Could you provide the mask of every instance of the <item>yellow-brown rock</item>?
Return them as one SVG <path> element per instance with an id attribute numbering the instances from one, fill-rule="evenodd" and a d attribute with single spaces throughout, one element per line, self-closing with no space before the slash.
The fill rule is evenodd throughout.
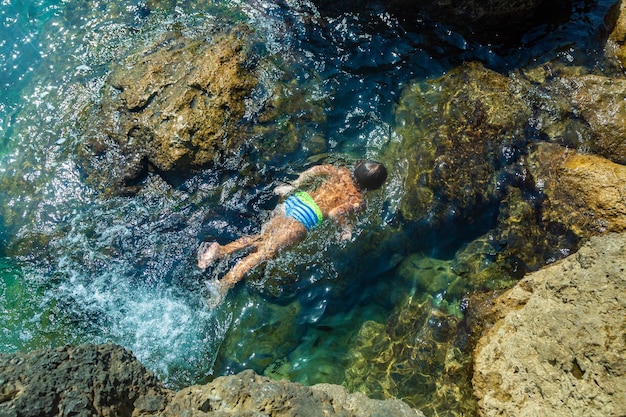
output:
<path id="1" fill-rule="evenodd" d="M 585 75 L 572 78 L 569 81 L 572 87 L 572 104 L 589 125 L 593 133 L 593 140 L 589 145 L 591 151 L 612 161 L 620 163 L 626 163 L 626 99 L 626 79 L 592 75 Z"/>
<path id="2" fill-rule="evenodd" d="M 626 232 L 626 166 L 615 163 L 598 156 L 583 154 L 551 144 L 541 144 L 534 155 L 531 169 L 539 186 L 548 199 L 544 212 L 544 220 L 559 222 L 567 225 L 580 236 L 610 232 Z"/>
<path id="3" fill-rule="evenodd" d="M 607 17 L 608 25 L 613 27 L 607 42 L 607 53 L 610 57 L 615 59 L 622 68 L 626 67 L 626 2 L 620 0 L 612 9 Z"/>
<path id="4" fill-rule="evenodd" d="M 577 253 L 546 268 L 528 275 L 512 289 L 501 296 L 496 304 L 502 317 L 480 340 L 475 350 L 473 384 L 474 392 L 479 401 L 479 416 L 571 416 L 575 415 L 622 416 L 626 407 L 626 369 L 624 358 L 626 354 L 625 320 L 626 306 L 622 296 L 626 290 L 625 266 L 626 252 L 626 234 L 609 234 L 594 237 Z"/>
<path id="5" fill-rule="evenodd" d="M 246 112 L 246 99 L 258 82 L 248 44 L 244 35 L 237 32 L 218 34 L 212 39 L 189 39 L 177 33 L 168 34 L 161 42 L 131 56 L 113 67 L 102 91 L 102 99 L 87 122 L 85 156 L 91 166 L 87 169 L 93 182 L 105 186 L 122 187 L 138 182 L 150 169 L 168 175 L 189 172 L 194 169 L 202 168 L 231 153 L 237 153 L 246 136 L 246 131 L 242 127 Z"/>

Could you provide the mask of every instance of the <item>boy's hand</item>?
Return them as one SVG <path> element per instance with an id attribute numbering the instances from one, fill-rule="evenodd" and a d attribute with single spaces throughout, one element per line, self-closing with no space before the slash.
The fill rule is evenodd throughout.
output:
<path id="1" fill-rule="evenodd" d="M 293 185 L 289 184 L 283 184 L 285 185 L 281 185 L 274 188 L 274 194 L 281 196 L 285 196 L 292 192 L 295 188 Z"/>

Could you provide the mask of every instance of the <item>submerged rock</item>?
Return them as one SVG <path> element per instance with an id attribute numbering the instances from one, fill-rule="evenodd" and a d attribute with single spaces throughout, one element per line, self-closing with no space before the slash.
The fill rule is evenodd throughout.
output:
<path id="1" fill-rule="evenodd" d="M 475 394 L 479 399 L 480 415 L 489 416 L 512 415 L 518 416 L 541 415 L 548 409 L 553 416 L 589 415 L 622 416 L 626 407 L 626 366 L 623 359 L 626 355 L 626 305 L 621 295 L 626 293 L 626 234 L 611 234 L 600 237 L 594 237 L 576 254 L 534 273 L 530 274 L 498 299 L 496 304 L 501 318 L 482 337 L 475 351 L 473 385 Z"/>
<path id="2" fill-rule="evenodd" d="M 470 358 L 463 338 L 456 338 L 459 333 L 464 333 L 459 300 L 449 303 L 441 298 L 442 291 L 439 296 L 409 294 L 386 323 L 365 322 L 355 339 L 346 373 L 346 386 L 351 390 L 356 390 L 378 398 L 401 398 L 430 415 L 472 415 L 476 411 L 468 381 Z M 445 270 L 442 275 L 449 275 Z"/>
<path id="3" fill-rule="evenodd" d="M 433 225 L 443 222 L 473 215 L 486 206 L 501 199 L 507 185 L 517 182 L 522 186 L 528 177 L 524 175 L 524 166 L 516 163 L 526 142 L 524 129 L 531 114 L 524 101 L 512 90 L 510 78 L 489 70 L 476 63 L 461 66 L 443 77 L 420 84 L 414 84 L 406 89 L 396 111 L 398 130 L 404 140 L 388 151 L 390 159 L 406 161 L 405 193 L 400 206 L 400 212 L 405 220 L 426 221 Z"/>
<path id="4" fill-rule="evenodd" d="M 327 384 L 308 387 L 286 381 L 274 381 L 248 370 L 236 375 L 220 377 L 208 384 L 184 388 L 176 393 L 164 387 L 130 352 L 119 346 L 110 345 L 87 345 L 35 351 L 31 353 L 0 354 L 0 416 L 38 417 L 75 415 L 82 416 L 161 416 L 244 416 L 253 415 L 288 416 L 389 417 L 424 416 L 400 400 L 373 400 L 360 393 L 350 394 L 343 387 Z"/>

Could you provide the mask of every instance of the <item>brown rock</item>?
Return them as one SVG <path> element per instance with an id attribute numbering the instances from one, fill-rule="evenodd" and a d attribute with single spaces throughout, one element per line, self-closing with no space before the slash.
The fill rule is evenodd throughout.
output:
<path id="1" fill-rule="evenodd" d="M 573 105 L 590 126 L 594 136 L 594 140 L 590 145 L 591 151 L 608 159 L 622 164 L 626 163 L 626 99 L 626 79 L 608 77 L 592 75 L 586 75 L 571 79 Z"/>
<path id="2" fill-rule="evenodd" d="M 132 353 L 119 346 L 109 345 L 84 345 L 37 351 L 30 353 L 0 354 L 0 415 L 8 417 L 13 416 L 51 417 L 56 416 L 131 416 L 152 415 L 164 409 L 172 393 L 164 387 L 151 372 L 138 362 Z"/>
<path id="3" fill-rule="evenodd" d="M 406 220 L 426 219 L 434 224 L 441 221 L 461 217 L 467 217 L 481 208 L 502 198 L 507 176 L 513 182 L 524 176 L 507 174 L 524 168 L 516 165 L 521 149 L 525 144 L 524 128 L 531 114 L 526 104 L 512 89 L 511 80 L 476 63 L 469 63 L 453 70 L 441 78 L 413 84 L 404 91 L 396 112 L 397 130 L 403 139 L 400 143 L 392 145 L 385 157 L 389 160 L 402 161 L 405 165 L 405 193 L 400 204 L 400 212 Z"/>
<path id="4" fill-rule="evenodd" d="M 581 154 L 552 144 L 541 144 L 536 151 L 531 169 L 538 184 L 548 199 L 549 203 L 544 212 L 544 220 L 564 223 L 580 236 L 601 233 L 626 231 L 626 166 L 612 162 L 599 156 Z"/>
<path id="5" fill-rule="evenodd" d="M 607 22 L 607 26 L 612 30 L 607 41 L 607 55 L 616 61 L 622 68 L 626 67 L 626 2 L 620 1 L 615 4 L 606 18 Z"/>
<path id="6" fill-rule="evenodd" d="M 243 131 L 240 127 L 246 111 L 245 100 L 257 83 L 253 70 L 252 60 L 242 36 L 235 33 L 224 33 L 211 40 L 185 38 L 178 34 L 172 34 L 161 43 L 130 57 L 112 71 L 103 90 L 103 98 L 93 117 L 87 120 L 89 138 L 87 154 L 91 156 L 91 177 L 110 173 L 112 179 L 104 178 L 101 182 L 128 184 L 134 182 L 152 168 L 164 174 L 185 172 L 205 166 L 231 152 L 237 151 L 244 138 Z"/>
<path id="7" fill-rule="evenodd" d="M 348 394 L 344 388 L 326 384 L 308 387 L 286 381 L 276 381 L 258 375 L 251 371 L 245 371 L 236 375 L 218 378 L 208 385 L 189 387 L 179 391 L 161 415 L 163 417 L 175 417 L 183 415 L 192 417 L 229 416 L 320 417 L 330 416 L 345 417 L 395 417 L 423 416 L 422 412 L 412 409 L 400 400 L 372 400 L 361 394 Z"/>
<path id="8" fill-rule="evenodd" d="M 528 416 L 543 415 L 560 416 L 585 415 L 623 416 L 626 405 L 626 343 L 626 303 L 621 295 L 626 293 L 626 234 L 611 234 L 600 237 L 593 237 L 578 253 L 535 273 L 530 274 L 512 289 L 501 296 L 498 305 L 503 316 L 482 338 L 475 349 L 473 385 L 475 394 L 479 399 L 480 416 Z"/>
<path id="9" fill-rule="evenodd" d="M 276 381 L 260 376 L 249 370 L 239 374 L 217 378 L 209 384 L 184 388 L 176 393 L 167 389 L 127 350 L 119 346 L 109 345 L 85 345 L 52 349 L 44 349 L 28 353 L 0 354 L 0 416 L 12 417 L 100 416 L 105 417 L 177 416 L 202 417 L 249 416 L 302 417 L 421 417 L 425 415 L 399 400 L 376 400 L 359 393 L 351 394 L 341 386 L 326 384 L 308 387 L 286 381 Z"/>

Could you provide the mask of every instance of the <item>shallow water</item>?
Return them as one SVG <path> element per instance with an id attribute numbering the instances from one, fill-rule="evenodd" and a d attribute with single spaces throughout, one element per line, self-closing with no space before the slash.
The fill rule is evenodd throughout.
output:
<path id="1" fill-rule="evenodd" d="M 450 259 L 461 246 L 489 229 L 497 214 L 485 212 L 485 222 L 478 228 L 449 225 L 415 237 L 407 227 L 400 242 L 382 242 L 378 251 L 362 260 L 358 250 L 335 242 L 333 228 L 323 227 L 296 249 L 251 275 L 248 285 L 239 285 L 217 309 L 206 308 L 215 271 L 203 274 L 194 267 L 196 248 L 204 240 L 214 238 L 222 242 L 257 230 L 276 201 L 270 190 L 276 181 L 287 179 L 321 154 L 327 158 L 375 158 L 388 142 L 395 140 L 393 108 L 407 83 L 440 75 L 465 60 L 480 59 L 489 67 L 502 72 L 554 60 L 603 69 L 597 45 L 602 36 L 602 18 L 613 1 L 602 1 L 585 9 L 582 2 L 574 6 L 572 19 L 560 25 L 543 25 L 523 36 L 521 47 L 474 44 L 437 23 L 408 31 L 391 16 L 372 9 L 366 18 L 350 15 L 325 19 L 307 2 L 196 2 L 166 2 L 153 9 L 138 1 L 39 1 L 0 3 L 0 156 L 0 277 L 0 351 L 7 352 L 83 342 L 116 342 L 130 349 L 172 388 L 208 380 L 213 376 L 248 368 L 308 384 L 322 382 L 345 383 L 350 348 L 365 321 L 384 323 L 413 286 L 395 284 L 395 267 L 403 257 L 417 251 L 439 259 Z M 295 79 L 295 89 L 307 90 L 308 98 L 325 103 L 326 122 L 307 126 L 303 148 L 262 163 L 262 156 L 251 153 L 250 165 L 261 168 L 256 179 L 241 178 L 235 169 L 207 170 L 173 187 L 154 176 L 149 178 L 142 192 L 132 197 L 107 197 L 87 185 L 75 157 L 83 139 L 76 125 L 77 114 L 97 98 L 109 66 L 175 27 L 191 34 L 209 33 L 216 26 L 249 22 L 266 54 L 281 57 L 282 71 Z M 373 228 L 404 228 L 395 219 L 395 207 L 403 192 L 400 180 L 393 177 L 383 193 L 372 194 L 367 212 L 359 221 L 356 236 L 367 236 Z"/>

